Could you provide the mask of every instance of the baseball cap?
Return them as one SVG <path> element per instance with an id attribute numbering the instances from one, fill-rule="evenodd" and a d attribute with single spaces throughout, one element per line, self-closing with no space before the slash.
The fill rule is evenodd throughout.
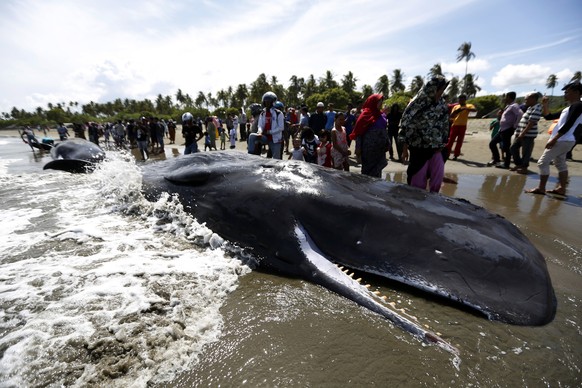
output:
<path id="1" fill-rule="evenodd" d="M 324 103 L 322 102 L 318 102 L 317 105 L 317 107 L 324 107 Z"/>
<path id="2" fill-rule="evenodd" d="M 571 88 L 580 92 L 581 94 L 582 92 L 582 84 L 578 81 L 573 81 L 564 86 L 562 89 L 564 91 Z"/>

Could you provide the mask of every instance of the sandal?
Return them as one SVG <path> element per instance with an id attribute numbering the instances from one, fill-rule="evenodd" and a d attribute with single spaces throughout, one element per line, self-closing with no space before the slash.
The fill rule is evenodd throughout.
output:
<path id="1" fill-rule="evenodd" d="M 526 193 L 535 194 L 545 195 L 545 191 L 544 191 L 539 188 L 533 188 L 535 189 L 525 190 Z"/>
<path id="2" fill-rule="evenodd" d="M 551 189 L 553 190 L 548 190 L 547 193 L 556 195 L 565 196 L 565 191 L 564 191 L 557 189 Z"/>

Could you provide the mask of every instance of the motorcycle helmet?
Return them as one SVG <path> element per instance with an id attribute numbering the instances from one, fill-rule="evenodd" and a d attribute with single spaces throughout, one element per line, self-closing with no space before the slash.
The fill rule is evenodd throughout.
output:
<path id="1" fill-rule="evenodd" d="M 276 94 L 270 91 L 268 92 L 267 92 L 263 95 L 262 100 L 263 106 L 264 106 L 266 101 L 270 101 L 274 104 L 277 100 L 277 98 Z"/>
<path id="2" fill-rule="evenodd" d="M 194 120 L 193 119 L 193 115 L 189 112 L 187 112 L 182 115 L 182 123 L 183 123 Z"/>

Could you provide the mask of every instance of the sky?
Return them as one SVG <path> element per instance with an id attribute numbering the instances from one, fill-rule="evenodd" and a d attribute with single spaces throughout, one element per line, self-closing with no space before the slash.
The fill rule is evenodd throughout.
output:
<path id="1" fill-rule="evenodd" d="M 439 62 L 447 78 L 464 75 L 466 62 L 456 62 L 459 45 L 470 41 L 475 58 L 468 62 L 468 71 L 478 76 L 476 84 L 483 89 L 478 95 L 499 94 L 513 90 L 520 96 L 532 90 L 552 94 L 546 87 L 547 76 L 554 74 L 559 78 L 553 95 L 561 94 L 560 90 L 582 66 L 582 0 L 439 0 L 373 1 L 289 0 L 267 1 L 243 0 L 153 0 L 0 0 L 0 112 L 9 112 L 14 107 L 31 111 L 51 103 L 103 103 L 117 99 L 154 99 L 158 94 L 175 96 L 178 89 L 195 98 L 199 91 L 216 95 L 217 91 L 242 84 L 250 85 L 262 72 L 288 87 L 291 75 L 307 79 L 312 73 L 319 80 L 329 69 L 338 83 L 350 71 L 355 75 L 359 89 L 365 84 L 374 85 L 381 75 L 391 76 L 394 69 L 402 70 L 406 86 L 417 75 L 426 76 L 432 66 Z"/>

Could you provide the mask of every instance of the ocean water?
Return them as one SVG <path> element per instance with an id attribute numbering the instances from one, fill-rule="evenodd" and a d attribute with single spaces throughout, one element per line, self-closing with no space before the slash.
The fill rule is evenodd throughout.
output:
<path id="1" fill-rule="evenodd" d="M 518 327 L 492 322 L 402 287 L 369 278 L 373 286 L 461 350 L 458 358 L 433 346 L 428 347 L 376 315 L 320 287 L 298 280 L 251 271 L 242 252 L 201 224 L 169 194 L 155 203 L 146 202 L 140 191 L 141 172 L 129 153 L 108 152 L 109 160 L 92 174 L 76 175 L 41 169 L 50 159 L 47 153 L 32 152 L 17 139 L 0 138 L 0 182 L 2 225 L 0 229 L 0 387 L 69 386 L 145 387 L 150 386 L 372 386 L 577 387 L 581 385 L 582 343 L 580 304 L 582 297 L 582 179 L 573 177 L 567 199 L 522 194 L 524 188 L 535 184 L 536 176 L 450 176 L 459 183 L 446 185 L 442 193 L 467 199 L 506 217 L 519 226 L 545 256 L 559 303 L 555 321 L 543 327 Z M 402 175 L 390 175 L 389 180 L 402 181 Z M 179 150 L 167 150 L 168 157 L 179 154 Z"/>

